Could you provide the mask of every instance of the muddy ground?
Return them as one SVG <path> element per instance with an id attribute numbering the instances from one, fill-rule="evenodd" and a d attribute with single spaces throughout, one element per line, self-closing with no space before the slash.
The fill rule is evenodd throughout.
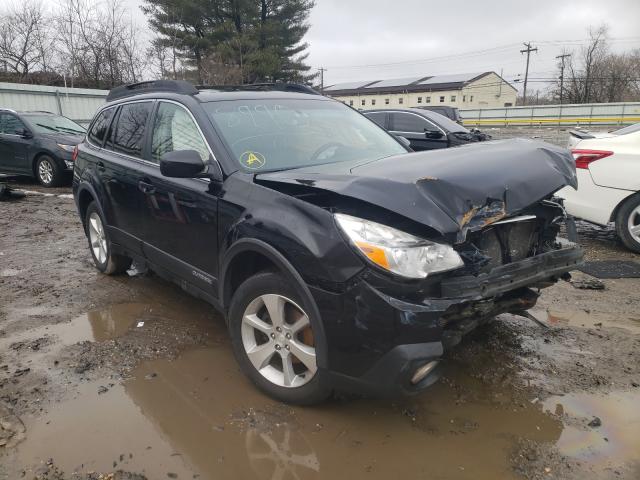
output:
<path id="1" fill-rule="evenodd" d="M 67 188 L 48 196 L 32 194 L 17 202 L 0 202 L 0 479 L 161 479 L 165 478 L 238 479 L 332 478 L 529 479 L 640 478 L 640 279 L 603 280 L 604 290 L 583 290 L 564 282 L 544 291 L 535 314 L 550 327 L 546 329 L 528 320 L 505 315 L 470 336 L 448 356 L 444 377 L 422 395 L 398 400 L 337 399 L 315 408 L 290 407 L 273 401 L 258 392 L 241 373 L 234 360 L 222 318 L 213 309 L 153 275 L 106 277 L 93 268 L 85 239 Z M 618 244 L 611 230 L 579 226 L 588 259 L 639 259 Z M 22 188 L 43 192 L 31 183 Z"/>

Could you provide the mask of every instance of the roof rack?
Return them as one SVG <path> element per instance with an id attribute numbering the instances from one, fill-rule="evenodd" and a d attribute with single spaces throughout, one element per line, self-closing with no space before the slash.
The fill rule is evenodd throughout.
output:
<path id="1" fill-rule="evenodd" d="M 25 111 L 22 113 L 42 113 L 56 115 L 52 112 L 43 110 L 28 110 L 30 111 Z"/>
<path id="2" fill-rule="evenodd" d="M 0 111 L 3 111 L 13 113 L 18 113 L 14 110 L 9 108 L 1 107 L 0 106 Z"/>
<path id="3" fill-rule="evenodd" d="M 153 81 L 145 81 L 112 88 L 107 96 L 106 101 L 108 102 L 138 94 L 157 92 L 170 92 L 188 95 L 195 95 L 201 90 L 238 91 L 279 91 L 319 95 L 321 94 L 309 86 L 293 83 L 262 83 L 239 85 L 205 85 L 195 86 L 188 82 L 181 80 L 157 80 Z"/>
<path id="4" fill-rule="evenodd" d="M 199 92 L 191 83 L 180 80 L 156 80 L 154 81 L 145 81 L 121 86 L 111 89 L 105 100 L 108 102 L 133 95 L 156 92 L 172 92 L 182 94 L 193 95 Z"/>
<path id="5" fill-rule="evenodd" d="M 195 88 L 201 90 L 240 91 L 276 91 L 320 95 L 320 93 L 306 85 L 294 83 L 277 82 L 273 83 L 260 83 L 237 85 L 199 85 Z"/>

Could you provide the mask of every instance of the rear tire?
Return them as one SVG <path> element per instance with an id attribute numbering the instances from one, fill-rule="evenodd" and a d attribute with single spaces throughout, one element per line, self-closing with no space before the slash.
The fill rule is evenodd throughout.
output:
<path id="1" fill-rule="evenodd" d="M 622 242 L 629 250 L 640 253 L 640 195 L 636 194 L 626 200 L 618 210 L 615 221 L 616 229 L 618 235 Z"/>
<path id="2" fill-rule="evenodd" d="M 112 253 L 112 245 L 105 227 L 106 223 L 94 200 L 88 206 L 85 215 L 84 223 L 86 236 L 89 242 L 89 247 L 95 266 L 99 271 L 108 275 L 113 275 L 125 272 L 131 265 L 132 261 L 130 258 Z"/>
<path id="3" fill-rule="evenodd" d="M 35 175 L 40 184 L 45 187 L 56 187 L 62 184 L 64 177 L 64 173 L 55 160 L 51 157 L 47 155 L 43 155 L 38 158 L 35 167 Z"/>
<path id="4" fill-rule="evenodd" d="M 241 368 L 257 387 L 270 396 L 280 401 L 291 404 L 310 405 L 319 403 L 327 399 L 331 392 L 325 385 L 323 370 L 318 368 L 316 352 L 324 347 L 324 340 L 314 327 L 320 319 L 311 318 L 312 310 L 282 274 L 271 272 L 262 272 L 251 277 L 241 284 L 234 294 L 229 308 L 229 327 L 234 353 Z"/>

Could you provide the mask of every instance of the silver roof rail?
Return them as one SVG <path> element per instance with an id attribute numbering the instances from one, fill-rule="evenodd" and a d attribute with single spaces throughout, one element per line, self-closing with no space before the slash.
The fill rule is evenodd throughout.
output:
<path id="1" fill-rule="evenodd" d="M 0 107 L 0 111 L 4 111 L 12 113 L 18 113 L 14 110 L 9 108 Z"/>

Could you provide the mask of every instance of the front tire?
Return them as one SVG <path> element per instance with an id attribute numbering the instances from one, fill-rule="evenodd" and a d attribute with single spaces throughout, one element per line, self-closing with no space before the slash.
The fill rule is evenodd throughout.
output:
<path id="1" fill-rule="evenodd" d="M 270 396 L 286 403 L 305 405 L 317 404 L 325 400 L 332 393 L 323 384 L 323 371 L 318 368 L 316 352 L 324 346 L 322 337 L 312 327 L 317 321 L 311 317 L 311 310 L 294 288 L 281 274 L 270 272 L 261 272 L 246 280 L 236 291 L 232 299 L 229 311 L 229 326 L 233 349 L 242 370 L 259 388 Z"/>
<path id="2" fill-rule="evenodd" d="M 55 160 L 51 157 L 47 155 L 41 155 L 36 162 L 35 171 L 36 177 L 40 184 L 45 187 L 56 187 L 62 184 L 64 173 Z"/>
<path id="3" fill-rule="evenodd" d="M 640 253 L 640 195 L 634 195 L 625 201 L 618 211 L 615 219 L 616 229 L 618 235 L 622 242 L 629 250 Z"/>
<path id="4" fill-rule="evenodd" d="M 127 257 L 112 253 L 112 245 L 108 236 L 103 217 L 95 202 L 91 202 L 87 208 L 84 221 L 85 231 L 89 244 L 90 250 L 95 266 L 99 271 L 108 275 L 112 275 L 122 273 L 131 266 L 132 260 Z"/>

